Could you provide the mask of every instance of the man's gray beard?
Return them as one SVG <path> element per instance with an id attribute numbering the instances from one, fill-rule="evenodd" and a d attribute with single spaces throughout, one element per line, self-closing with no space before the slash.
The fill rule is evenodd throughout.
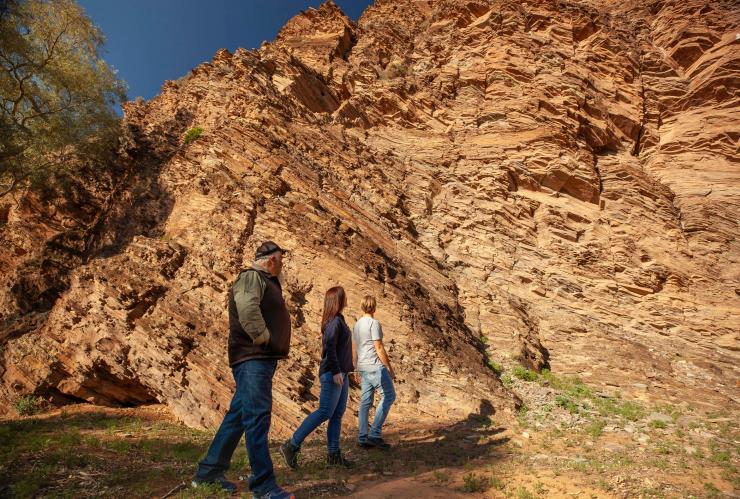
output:
<path id="1" fill-rule="evenodd" d="M 286 281 L 285 278 L 285 274 L 283 270 L 281 270 L 277 277 L 279 282 L 282 285 L 280 286 L 284 286 Z"/>

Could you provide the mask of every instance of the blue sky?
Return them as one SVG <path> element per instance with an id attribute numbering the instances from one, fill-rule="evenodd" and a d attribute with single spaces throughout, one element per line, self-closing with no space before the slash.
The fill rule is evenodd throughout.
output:
<path id="1" fill-rule="evenodd" d="M 129 100 L 139 96 L 149 99 L 158 94 L 163 81 L 180 78 L 198 64 L 210 60 L 219 48 L 226 48 L 232 51 L 239 47 L 251 49 L 259 46 L 263 40 L 273 40 L 284 23 L 303 9 L 321 6 L 322 0 L 210 0 L 206 2 L 195 0 L 77 0 L 94 23 L 101 28 L 107 39 L 103 58 L 119 71 L 119 76 L 127 82 Z M 372 0 L 335 0 L 336 4 L 350 17 L 356 20 Z"/>

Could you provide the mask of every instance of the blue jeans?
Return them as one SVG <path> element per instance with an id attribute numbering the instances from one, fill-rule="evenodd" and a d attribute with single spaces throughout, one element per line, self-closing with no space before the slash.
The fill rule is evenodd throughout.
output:
<path id="1" fill-rule="evenodd" d="M 358 440 L 362 443 L 366 441 L 368 437 L 368 422 L 369 410 L 373 403 L 374 395 L 376 390 L 380 390 L 381 396 L 369 434 L 371 438 L 382 438 L 382 428 L 391 406 L 396 399 L 396 395 L 392 378 L 385 366 L 381 366 L 379 369 L 370 371 L 361 370 L 361 396 L 358 413 L 359 419 L 359 431 Z"/>
<path id="2" fill-rule="evenodd" d="M 321 388 L 319 405 L 318 409 L 306 417 L 291 438 L 291 442 L 295 447 L 299 447 L 308 435 L 325 421 L 329 420 L 327 432 L 327 445 L 329 453 L 339 452 L 340 448 L 341 422 L 347 404 L 349 380 L 346 373 L 342 373 L 343 383 L 340 387 L 335 383 L 331 371 L 320 375 Z"/>
<path id="3" fill-rule="evenodd" d="M 236 389 L 229 408 L 210 446 L 206 457 L 200 462 L 194 479 L 202 481 L 210 481 L 223 476 L 229 467 L 232 455 L 242 436 L 246 435 L 246 446 L 252 473 L 249 478 L 249 489 L 259 495 L 265 494 L 277 486 L 268 445 L 268 435 L 271 421 L 272 399 L 272 381 L 277 365 L 277 360 L 254 359 L 242 362 L 231 368 L 236 382 Z"/>

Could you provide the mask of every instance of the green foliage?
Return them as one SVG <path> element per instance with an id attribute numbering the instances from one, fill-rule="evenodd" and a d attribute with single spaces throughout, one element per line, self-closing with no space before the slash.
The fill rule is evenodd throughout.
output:
<path id="1" fill-rule="evenodd" d="M 564 392 L 573 397 L 582 398 L 589 398 L 593 397 L 593 393 L 591 389 L 577 377 L 562 377 L 553 375 L 548 369 L 543 369 L 541 374 L 540 381 L 542 383 L 546 383 L 558 390 L 564 391 Z"/>
<path id="2" fill-rule="evenodd" d="M 210 498 L 225 498 L 233 496 L 224 490 L 219 484 L 202 484 L 197 487 L 185 489 L 177 496 L 183 498 Z"/>
<path id="3" fill-rule="evenodd" d="M 597 420 L 590 423 L 586 428 L 586 432 L 595 440 L 601 435 L 606 424 L 604 420 Z"/>
<path id="4" fill-rule="evenodd" d="M 537 499 L 537 496 L 533 493 L 529 491 L 526 487 L 519 487 L 514 493 L 514 497 L 517 499 Z"/>
<path id="5" fill-rule="evenodd" d="M 653 420 L 649 422 L 649 426 L 654 429 L 663 429 L 667 428 L 667 424 L 665 421 L 657 420 Z"/>
<path id="6" fill-rule="evenodd" d="M 529 408 L 525 405 L 523 404 L 519 409 L 517 413 L 517 421 L 520 427 L 527 427 L 527 416 L 529 412 Z"/>
<path id="7" fill-rule="evenodd" d="M 449 473 L 444 471 L 434 470 L 433 475 L 436 481 L 440 483 L 444 483 L 449 482 L 451 478 L 450 477 Z"/>
<path id="8" fill-rule="evenodd" d="M 536 381 L 538 377 L 537 373 L 526 368 L 522 366 L 516 366 L 512 369 L 512 373 L 514 377 L 521 379 L 525 381 Z"/>
<path id="9" fill-rule="evenodd" d="M 712 440 L 709 445 L 710 454 L 709 459 L 714 462 L 719 464 L 728 463 L 730 462 L 731 456 L 730 451 L 720 448 L 716 441 Z"/>
<path id="10" fill-rule="evenodd" d="M 611 397 L 600 397 L 594 399 L 594 403 L 597 410 L 604 416 L 609 416 L 611 415 L 621 417 L 630 421 L 637 421 L 643 417 L 645 413 L 644 408 L 638 403 L 630 401 L 622 402 L 621 400 Z"/>
<path id="11" fill-rule="evenodd" d="M 187 144 L 195 140 L 200 137 L 203 131 L 203 128 L 199 127 L 194 127 L 192 128 L 186 132 L 184 139 L 184 143 Z"/>
<path id="12" fill-rule="evenodd" d="M 61 178 L 67 173 L 84 164 L 101 164 L 109 159 L 119 134 L 119 120 L 113 108 L 116 103 L 125 99 L 125 85 L 99 55 L 105 38 L 74 0 L 9 0 L 0 16 L 0 197 L 27 186 L 41 187 Z"/>
<path id="13" fill-rule="evenodd" d="M 712 499 L 722 497 L 722 494 L 720 490 L 714 485 L 711 483 L 707 482 L 705 483 L 704 484 L 704 488 L 707 493 L 707 497 Z"/>
<path id="14" fill-rule="evenodd" d="M 500 364 L 488 359 L 487 364 L 490 369 L 497 375 L 499 376 L 502 374 L 503 370 L 503 366 Z"/>
<path id="15" fill-rule="evenodd" d="M 580 405 L 569 396 L 564 394 L 558 394 L 555 398 L 556 405 L 565 409 L 574 414 L 578 413 L 580 410 Z"/>
<path id="16" fill-rule="evenodd" d="M 500 379 L 505 388 L 511 388 L 513 385 L 513 381 L 512 377 L 508 374 L 503 374 Z"/>
<path id="17" fill-rule="evenodd" d="M 41 411 L 43 404 L 43 399 L 32 395 L 24 395 L 16 400 L 14 403 L 14 407 L 16 411 L 19 415 L 30 415 L 35 414 Z"/>
<path id="18" fill-rule="evenodd" d="M 471 493 L 472 492 L 481 492 L 486 490 L 491 487 L 490 481 L 483 476 L 471 472 L 463 476 L 463 491 Z"/>
<path id="19" fill-rule="evenodd" d="M 494 476 L 490 478 L 489 482 L 491 486 L 495 489 L 500 490 L 504 490 L 505 486 L 504 482 L 499 478 Z"/>

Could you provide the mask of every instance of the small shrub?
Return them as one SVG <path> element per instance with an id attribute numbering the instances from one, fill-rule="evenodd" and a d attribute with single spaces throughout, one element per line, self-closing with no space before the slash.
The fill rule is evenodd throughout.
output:
<path id="1" fill-rule="evenodd" d="M 512 374 L 517 378 L 521 379 L 525 381 L 536 381 L 538 377 L 537 373 L 526 368 L 522 366 L 515 366 L 512 370 Z"/>
<path id="2" fill-rule="evenodd" d="M 484 427 L 488 427 L 492 425 L 493 423 L 492 419 L 490 417 L 481 415 L 474 415 L 473 414 L 472 419 L 481 426 Z"/>
<path id="3" fill-rule="evenodd" d="M 719 463 L 729 463 L 731 456 L 729 451 L 722 449 L 721 450 L 715 441 L 710 441 L 709 448 L 711 453 L 709 459 L 714 462 Z"/>
<path id="4" fill-rule="evenodd" d="M 500 364 L 493 361 L 489 359 L 488 362 L 488 366 L 495 374 L 500 376 L 503 371 L 503 366 Z"/>
<path id="5" fill-rule="evenodd" d="M 665 421 L 657 420 L 654 420 L 650 421 L 649 426 L 654 429 L 663 429 L 667 428 L 667 424 Z"/>
<path id="6" fill-rule="evenodd" d="M 41 411 L 43 404 L 43 399 L 32 395 L 25 395 L 17 399 L 14 403 L 14 407 L 17 413 L 22 416 L 35 414 Z"/>
<path id="7" fill-rule="evenodd" d="M 578 413 L 580 409 L 579 405 L 570 397 L 568 395 L 560 394 L 555 397 L 555 401 L 556 405 L 565 409 L 574 414 Z"/>
<path id="8" fill-rule="evenodd" d="M 622 402 L 612 397 L 596 398 L 594 400 L 597 410 L 604 416 L 618 416 L 631 421 L 636 421 L 642 418 L 645 412 L 643 407 L 638 403 L 630 401 Z"/>
<path id="9" fill-rule="evenodd" d="M 537 499 L 536 495 L 529 491 L 527 488 L 523 487 L 519 487 L 515 492 L 515 496 L 513 496 L 517 499 Z"/>
<path id="10" fill-rule="evenodd" d="M 589 425 L 586 429 L 587 432 L 594 440 L 598 438 L 602 433 L 606 423 L 602 420 L 596 420 Z"/>
<path id="11" fill-rule="evenodd" d="M 491 487 L 492 487 L 498 490 L 504 490 L 505 486 L 503 482 L 500 478 L 496 477 L 491 477 L 489 482 L 490 482 Z"/>
<path id="12" fill-rule="evenodd" d="M 513 380 L 511 376 L 507 374 L 503 374 L 500 379 L 501 379 L 502 384 L 507 388 L 511 388 L 513 385 Z"/>
<path id="13" fill-rule="evenodd" d="M 704 489 L 705 489 L 707 493 L 709 498 L 718 498 L 722 496 L 722 494 L 720 490 L 714 485 L 708 482 L 704 483 Z"/>
<path id="14" fill-rule="evenodd" d="M 463 490 L 466 492 L 481 492 L 486 490 L 490 487 L 490 482 L 480 475 L 473 473 L 469 473 L 463 476 Z"/>
<path id="15" fill-rule="evenodd" d="M 543 496 L 546 494 L 547 490 L 542 482 L 536 482 L 534 486 L 534 491 L 537 496 Z"/>
<path id="16" fill-rule="evenodd" d="M 448 472 L 442 471 L 434 471 L 433 475 L 437 482 L 444 483 L 449 482 L 450 480 L 450 476 Z"/>
<path id="17" fill-rule="evenodd" d="M 195 140 L 200 137 L 203 131 L 203 128 L 199 127 L 194 127 L 192 128 L 186 132 L 184 139 L 184 144 L 187 144 L 192 141 Z"/>

